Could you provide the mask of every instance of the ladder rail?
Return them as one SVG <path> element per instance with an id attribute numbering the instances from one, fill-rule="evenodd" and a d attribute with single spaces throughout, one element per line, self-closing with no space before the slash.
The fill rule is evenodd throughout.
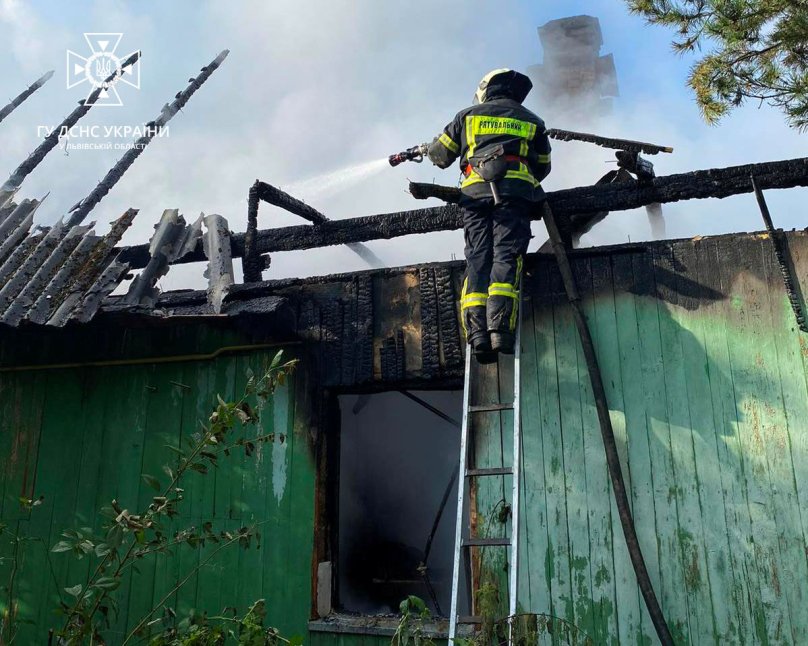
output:
<path id="1" fill-rule="evenodd" d="M 512 472 L 511 546 L 509 615 L 512 619 L 517 613 L 519 549 L 520 488 L 521 476 L 521 455 L 520 376 L 522 314 L 524 303 L 520 290 L 520 296 L 517 302 L 518 311 L 515 344 L 513 383 L 513 453 Z M 510 633 L 512 642 L 513 629 Z"/>
<path id="2" fill-rule="evenodd" d="M 451 600 L 449 634 L 448 634 L 450 646 L 456 636 L 458 612 L 457 608 L 460 591 L 460 566 L 463 549 L 462 544 L 462 536 L 464 520 L 465 489 L 467 480 L 465 476 L 468 451 L 469 405 L 471 378 L 472 356 L 471 349 L 466 347 L 464 383 L 463 412 L 461 426 L 461 440 L 455 534 L 453 562 L 452 596 Z"/>

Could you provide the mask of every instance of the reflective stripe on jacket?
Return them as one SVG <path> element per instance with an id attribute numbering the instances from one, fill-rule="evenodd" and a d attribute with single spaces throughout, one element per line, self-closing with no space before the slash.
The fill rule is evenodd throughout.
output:
<path id="1" fill-rule="evenodd" d="M 461 170 L 465 171 L 469 160 L 476 152 L 488 146 L 501 144 L 506 155 L 524 159 L 509 161 L 505 177 L 496 183 L 501 195 L 525 198 L 534 201 L 542 199 L 544 194 L 539 182 L 550 172 L 550 145 L 543 120 L 516 101 L 505 97 L 494 98 L 462 110 L 430 145 L 427 153 L 431 161 L 441 168 L 447 168 L 459 157 Z M 491 196 L 490 188 L 478 174 L 472 171 L 461 181 L 461 190 L 465 195 L 474 198 Z"/>

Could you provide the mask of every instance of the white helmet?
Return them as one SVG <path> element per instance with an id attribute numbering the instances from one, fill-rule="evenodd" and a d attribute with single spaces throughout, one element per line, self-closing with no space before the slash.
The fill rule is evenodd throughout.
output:
<path id="1" fill-rule="evenodd" d="M 494 77 L 502 73 L 510 72 L 511 70 L 507 68 L 502 68 L 500 69 L 492 70 L 483 77 L 479 84 L 474 96 L 473 103 L 475 105 L 485 102 L 486 98 L 487 89 L 490 82 Z"/>
<path id="2" fill-rule="evenodd" d="M 494 70 L 485 75 L 479 84 L 473 100 L 474 105 L 483 103 L 493 97 L 506 97 L 522 103 L 532 88 L 532 83 L 526 75 L 510 69 L 503 68 Z"/>

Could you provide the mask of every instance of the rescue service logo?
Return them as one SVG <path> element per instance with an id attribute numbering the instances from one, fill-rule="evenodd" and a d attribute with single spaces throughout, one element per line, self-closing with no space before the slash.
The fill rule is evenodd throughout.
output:
<path id="1" fill-rule="evenodd" d="M 90 50 L 89 56 L 85 56 L 68 49 L 66 57 L 67 75 L 67 90 L 86 83 L 88 83 L 88 99 L 95 90 L 101 90 L 94 106 L 119 106 L 123 105 L 117 86 L 121 82 L 136 89 L 140 90 L 140 58 L 137 50 L 123 56 L 117 54 L 118 48 L 124 33 L 83 33 Z"/>

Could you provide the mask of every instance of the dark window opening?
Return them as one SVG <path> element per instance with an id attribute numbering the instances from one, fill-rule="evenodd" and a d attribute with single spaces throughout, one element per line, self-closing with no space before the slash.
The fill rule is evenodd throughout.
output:
<path id="1" fill-rule="evenodd" d="M 433 613 L 448 616 L 450 604 L 456 508 L 457 482 L 453 477 L 458 464 L 460 432 L 458 427 L 403 393 L 389 392 L 371 395 L 342 395 L 339 399 L 341 410 L 337 586 L 338 608 L 343 612 L 374 614 L 398 612 L 399 603 L 409 595 L 416 595 L 426 602 Z M 462 391 L 415 391 L 410 394 L 458 422 L 462 415 Z M 426 577 L 422 574 L 426 555 Z"/>

